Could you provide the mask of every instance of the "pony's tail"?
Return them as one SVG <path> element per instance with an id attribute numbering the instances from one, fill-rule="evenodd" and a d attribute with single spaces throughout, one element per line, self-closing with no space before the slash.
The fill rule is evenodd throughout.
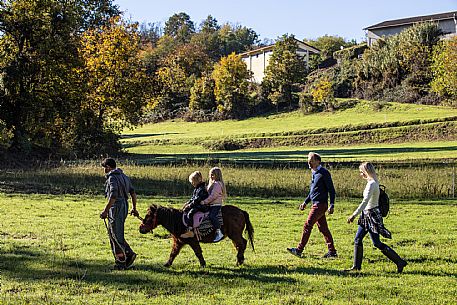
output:
<path id="1" fill-rule="evenodd" d="M 251 222 L 250 221 L 249 215 L 246 211 L 242 210 L 245 220 L 246 224 L 246 228 L 245 229 L 248 233 L 248 237 L 253 251 L 255 251 L 254 246 L 254 229 Z"/>

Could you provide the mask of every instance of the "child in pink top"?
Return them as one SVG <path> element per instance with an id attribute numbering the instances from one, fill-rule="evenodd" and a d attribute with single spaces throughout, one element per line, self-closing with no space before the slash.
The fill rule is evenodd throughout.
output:
<path id="1" fill-rule="evenodd" d="M 226 190 L 224 182 L 222 176 L 222 172 L 220 168 L 214 166 L 209 172 L 209 182 L 208 189 L 209 197 L 201 202 L 210 206 L 209 213 L 209 217 L 213 226 L 216 230 L 216 234 L 214 242 L 220 241 L 224 236 L 221 231 L 221 226 L 219 222 L 218 215 L 221 209 L 223 201 L 226 197 Z"/>

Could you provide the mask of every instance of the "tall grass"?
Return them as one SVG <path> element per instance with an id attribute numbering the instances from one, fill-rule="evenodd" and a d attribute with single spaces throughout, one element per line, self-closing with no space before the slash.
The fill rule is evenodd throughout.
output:
<path id="1" fill-rule="evenodd" d="M 65 165 L 53 168 L 41 168 L 33 170 L 0 170 L 0 191 L 7 192 L 65 194 L 101 194 L 103 190 L 104 175 L 101 167 L 94 163 L 89 162 L 75 165 Z M 379 164 L 378 170 L 381 183 L 387 186 L 387 191 L 393 200 L 408 199 L 427 199 L 450 198 L 455 194 L 455 165 L 447 164 L 428 166 L 426 164 L 395 167 Z M 222 166 L 225 181 L 227 185 L 228 191 L 231 196 L 277 197 L 295 197 L 304 196 L 308 189 L 310 178 L 310 171 L 305 168 L 258 168 L 254 167 L 244 167 Z M 132 179 L 139 195 L 184 196 L 191 194 L 193 188 L 188 182 L 188 175 L 195 170 L 201 170 L 205 177 L 210 169 L 210 165 L 187 165 L 175 166 L 137 165 L 127 162 L 120 166 Z M 333 178 L 338 198 L 359 197 L 365 182 L 358 176 L 357 163 L 349 167 L 333 166 L 329 168 Z"/>

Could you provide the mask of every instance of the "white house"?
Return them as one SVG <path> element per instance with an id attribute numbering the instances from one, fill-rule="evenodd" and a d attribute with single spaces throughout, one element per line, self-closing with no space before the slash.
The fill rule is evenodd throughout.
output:
<path id="1" fill-rule="evenodd" d="M 405 29 L 412 26 L 417 23 L 424 22 L 436 22 L 443 33 L 444 37 L 448 37 L 456 35 L 457 31 L 457 11 L 450 12 L 431 15 L 412 17 L 400 19 L 392 20 L 385 21 L 365 28 L 367 37 L 367 43 L 370 47 L 374 42 L 382 37 L 394 35 L 399 33 Z"/>
<path id="2" fill-rule="evenodd" d="M 267 46 L 243 53 L 240 54 L 242 60 L 246 63 L 248 70 L 253 73 L 253 81 L 257 83 L 261 82 L 264 76 L 265 70 L 268 65 L 270 56 L 273 54 L 274 44 Z M 318 54 L 321 52 L 317 49 L 303 42 L 296 39 L 297 44 L 298 48 L 297 50 L 297 54 L 301 55 L 304 61 L 308 63 L 310 54 Z"/>

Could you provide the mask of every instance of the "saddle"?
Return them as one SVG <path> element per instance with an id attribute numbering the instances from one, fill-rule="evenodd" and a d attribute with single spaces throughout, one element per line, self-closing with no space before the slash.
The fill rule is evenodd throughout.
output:
<path id="1" fill-rule="evenodd" d="M 193 219 L 193 230 L 195 235 L 199 241 L 204 237 L 208 235 L 214 231 L 214 228 L 209 218 L 209 212 L 203 212 L 199 211 L 194 214 Z M 223 224 L 223 220 L 221 210 L 220 210 L 217 216 L 218 220 L 221 225 Z M 186 220 L 185 214 L 183 214 L 182 220 L 183 224 L 187 227 L 189 226 Z"/>

